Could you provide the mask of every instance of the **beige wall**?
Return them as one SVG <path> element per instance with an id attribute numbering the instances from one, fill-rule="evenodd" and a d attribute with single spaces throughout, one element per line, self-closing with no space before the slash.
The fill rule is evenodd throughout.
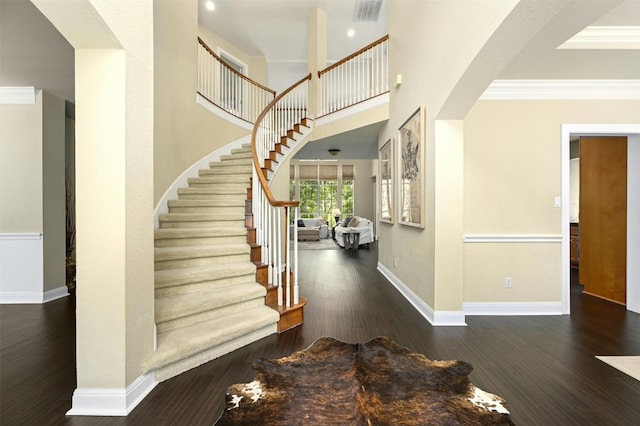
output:
<path id="1" fill-rule="evenodd" d="M 65 266 L 66 248 L 65 215 L 66 211 L 65 194 L 65 100 L 43 91 L 42 130 L 42 168 L 43 227 L 44 292 L 65 286 L 66 270 Z M 33 171 L 32 166 L 28 170 Z"/>
<path id="2" fill-rule="evenodd" d="M 464 235 L 512 235 L 561 236 L 561 209 L 554 207 L 554 197 L 561 195 L 561 124 L 632 124 L 640 122 L 637 112 L 640 108 L 640 101 L 479 101 L 470 111 L 464 123 Z M 561 295 L 561 242 L 537 242 L 533 243 L 467 243 L 464 248 L 464 302 L 559 302 Z M 508 276 L 513 278 L 513 289 L 505 289 L 504 280 Z"/>
<path id="3" fill-rule="evenodd" d="M 218 117 L 196 104 L 197 79 L 197 62 L 198 6 L 196 1 L 157 0 L 153 2 L 154 16 L 154 85 L 155 89 L 154 110 L 154 206 L 170 186 L 186 169 L 209 153 L 250 133 Z M 250 72 L 259 71 L 261 67 L 266 69 L 266 64 L 261 65 L 257 62 L 250 64 Z"/>
<path id="4" fill-rule="evenodd" d="M 253 80 L 263 85 L 267 85 L 267 64 L 266 57 L 262 56 L 252 56 L 243 52 L 221 37 L 214 33 L 203 25 L 198 25 L 198 34 L 205 42 L 216 54 L 220 55 L 220 49 L 248 66 L 248 72 L 247 76 Z"/>
<path id="5" fill-rule="evenodd" d="M 36 97 L 36 103 L 32 105 L 0 105 L 0 200 L 0 233 L 43 233 L 43 219 L 42 215 L 43 207 L 43 147 L 42 143 L 43 125 L 42 120 L 43 98 L 41 90 Z"/>
<path id="6" fill-rule="evenodd" d="M 454 211 L 461 209 L 461 188 L 458 177 L 447 181 L 447 170 L 436 170 L 436 163 L 442 159 L 453 166 L 454 170 L 461 171 L 462 156 L 454 157 L 456 153 L 436 144 L 436 117 L 458 81 L 495 29 L 512 9 L 514 2 L 492 2 L 490 7 L 484 2 L 466 2 L 463 9 L 458 2 L 434 1 L 405 1 L 389 3 L 390 67 L 388 76 L 402 75 L 402 85 L 390 91 L 390 122 L 380 134 L 379 145 L 383 144 L 391 137 L 396 138 L 397 129 L 420 105 L 426 108 L 426 142 L 424 147 L 426 184 L 424 194 L 426 205 L 425 228 L 421 229 L 397 224 L 379 224 L 379 261 L 412 291 L 434 310 L 462 310 L 461 296 L 451 298 L 446 296 L 451 291 L 462 295 L 461 258 L 451 262 L 442 252 L 461 252 L 461 224 L 446 223 L 450 218 L 443 214 L 445 207 Z M 458 145 L 457 132 L 443 131 L 439 138 L 453 138 L 453 143 Z M 454 215 L 451 219 L 461 222 L 461 215 Z M 436 203 L 442 203 L 441 211 L 436 211 Z"/>
<path id="7" fill-rule="evenodd" d="M 43 282 L 39 283 L 40 291 L 44 292 L 65 286 L 65 109 L 64 100 L 45 91 L 37 90 L 35 104 L 17 105 L 0 105 L 0 188 L 0 197 L 3 201 L 0 207 L 0 233 L 14 233 L 23 234 L 34 233 L 43 234 L 42 264 L 24 265 L 27 267 L 42 268 Z"/>

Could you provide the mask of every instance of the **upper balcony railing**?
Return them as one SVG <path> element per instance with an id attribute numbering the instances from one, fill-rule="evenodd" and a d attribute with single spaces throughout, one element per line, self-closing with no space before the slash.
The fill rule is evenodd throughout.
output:
<path id="1" fill-rule="evenodd" d="M 264 109 L 275 97 L 276 92 L 248 78 L 231 67 L 209 48 L 202 39 L 198 37 L 198 93 L 215 105 L 241 119 L 253 124 Z"/>
<path id="2" fill-rule="evenodd" d="M 332 113 L 385 93 L 389 91 L 388 80 L 388 34 L 378 40 L 330 66 L 318 72 L 320 91 L 318 113 L 318 117 Z"/>

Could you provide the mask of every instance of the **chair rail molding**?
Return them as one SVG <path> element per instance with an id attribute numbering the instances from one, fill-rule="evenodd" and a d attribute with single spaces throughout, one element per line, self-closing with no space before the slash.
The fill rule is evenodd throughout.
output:
<path id="1" fill-rule="evenodd" d="M 562 243 L 562 234 L 465 234 L 463 237 L 463 243 Z"/>

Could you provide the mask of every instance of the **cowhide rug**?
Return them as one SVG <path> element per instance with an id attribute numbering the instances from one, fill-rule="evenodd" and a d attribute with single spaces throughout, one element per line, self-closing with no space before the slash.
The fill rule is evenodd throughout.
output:
<path id="1" fill-rule="evenodd" d="M 363 344 L 347 344 L 326 336 L 318 340 L 307 349 L 283 358 L 271 360 L 261 359 L 254 364 L 255 379 L 252 383 L 231 385 L 226 395 L 227 407 L 215 425 L 483 425 L 513 425 L 505 402 L 501 397 L 479 390 L 467 378 L 473 367 L 464 361 L 432 361 L 420 354 L 413 353 L 385 337 L 380 337 Z"/>

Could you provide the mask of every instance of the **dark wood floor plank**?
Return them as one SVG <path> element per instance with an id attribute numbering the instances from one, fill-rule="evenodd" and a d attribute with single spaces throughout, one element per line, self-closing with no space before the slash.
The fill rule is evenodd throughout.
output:
<path id="1" fill-rule="evenodd" d="M 252 363 L 259 358 L 277 358 L 308 347 L 319 337 L 330 336 L 348 342 L 362 342 L 384 335 L 431 359 L 462 359 L 475 366 L 470 378 L 479 388 L 502 395 L 511 407 L 513 420 L 520 425 L 640 425 L 640 383 L 596 359 L 595 355 L 640 355 L 640 315 L 626 311 L 624 307 L 582 294 L 579 285 L 572 286 L 572 316 L 467 317 L 468 327 L 432 327 L 376 269 L 377 254 L 373 243 L 371 251 L 309 250 L 300 252 L 301 267 L 300 278 L 302 295 L 308 299 L 304 325 L 279 335 L 270 336 L 162 383 L 126 418 L 65 417 L 75 385 L 74 348 L 74 306 L 71 297 L 41 305 L 0 306 L 0 425 L 211 425 L 223 410 L 225 389 L 233 383 L 247 382 L 253 379 Z"/>

